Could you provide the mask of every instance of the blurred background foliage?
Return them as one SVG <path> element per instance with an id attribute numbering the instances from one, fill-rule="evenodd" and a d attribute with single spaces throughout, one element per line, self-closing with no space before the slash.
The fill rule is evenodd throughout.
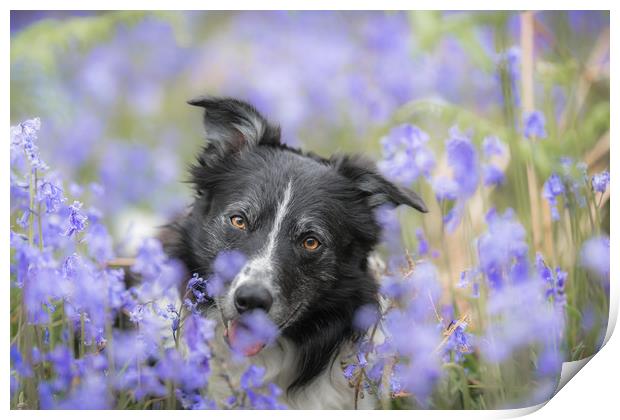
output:
<path id="1" fill-rule="evenodd" d="M 121 254 L 131 254 L 135 243 L 186 207 L 192 195 L 186 181 L 186 168 L 202 145 L 201 113 L 184 102 L 202 94 L 232 96 L 248 100 L 272 120 L 281 124 L 284 142 L 326 155 L 336 152 L 361 152 L 382 160 L 381 139 L 399 124 L 412 123 L 430 135 L 428 146 L 438 158 L 435 176 L 451 172 L 444 151 L 452 126 L 467 134 L 480 149 L 486 136 L 496 136 L 509 146 L 509 156 L 500 163 L 508 181 L 497 187 L 480 189 L 467 204 L 463 222 L 455 229 L 446 230 L 445 218 L 451 209 L 434 200 L 433 186 L 420 177 L 414 185 L 429 205 L 430 214 L 422 216 L 400 208 L 404 245 L 410 250 L 419 245 L 414 228 L 423 226 L 436 259 L 448 300 L 456 307 L 455 319 L 472 305 L 472 299 L 455 287 L 461 272 L 476 264 L 474 238 L 484 232 L 486 210 L 513 208 L 526 229 L 531 254 L 542 252 L 550 266 L 561 266 L 573 279 L 585 278 L 584 270 L 576 266 L 580 244 L 592 234 L 609 234 L 609 193 L 601 194 L 598 208 L 565 206 L 560 222 L 552 222 L 549 204 L 542 197 L 544 180 L 560 169 L 562 156 L 587 163 L 589 175 L 609 168 L 609 12 L 597 11 L 537 12 L 530 15 L 531 47 L 523 36 L 523 14 L 516 12 L 11 12 L 11 124 L 36 116 L 41 117 L 41 156 L 66 179 L 76 183 L 67 194 L 77 197 L 88 193 L 114 234 Z M 568 288 L 569 358 L 580 359 L 598 350 L 605 330 L 608 303 L 584 283 Z M 523 135 L 523 111 L 539 110 L 545 115 L 547 138 L 528 142 Z M 594 307 L 598 328 L 580 329 L 584 314 Z M 531 64 L 532 75 L 523 77 L 524 60 Z M 456 396 L 454 388 L 441 394 L 446 400 Z M 444 401 L 436 406 L 454 406 L 465 402 Z M 531 385 L 515 379 L 514 389 Z M 84 192 L 77 185 L 91 186 Z"/>
<path id="2" fill-rule="evenodd" d="M 326 155 L 338 151 L 367 153 L 380 158 L 380 139 L 395 123 L 414 122 L 431 135 L 431 146 L 439 153 L 451 125 L 473 132 L 476 143 L 489 133 L 507 141 L 515 127 L 506 118 L 520 119 L 520 113 L 506 108 L 506 92 L 502 84 L 502 58 L 513 52 L 516 60 L 505 71 L 519 73 L 519 14 L 507 12 L 348 12 L 269 12 L 259 13 L 195 12 L 13 12 L 11 20 L 11 119 L 13 123 L 36 114 L 42 118 L 47 142 L 42 144 L 43 154 L 62 175 L 79 183 L 97 182 L 105 186 L 105 199 L 100 204 L 107 217 L 117 217 L 115 212 L 137 207 L 165 219 L 185 205 L 189 192 L 183 184 L 185 166 L 201 146 L 200 112 L 184 104 L 186 100 L 204 93 L 242 97 L 282 125 L 285 141 Z M 543 12 L 535 14 L 535 98 L 537 107 L 548 116 L 549 141 L 541 142 L 533 158 L 541 178 L 549 175 L 559 155 L 568 154 L 584 158 L 607 132 L 609 123 L 609 61 L 608 42 L 609 14 L 604 12 Z M 498 192 L 497 202 L 512 206 L 510 188 Z M 519 149 L 510 152 L 529 153 L 526 143 L 520 142 Z"/>

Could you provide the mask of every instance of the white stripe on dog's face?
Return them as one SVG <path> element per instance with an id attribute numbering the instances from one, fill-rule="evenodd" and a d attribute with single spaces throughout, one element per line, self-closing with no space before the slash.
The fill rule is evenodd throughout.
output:
<path id="1" fill-rule="evenodd" d="M 266 287 L 273 292 L 275 288 L 272 275 L 274 262 L 273 257 L 282 223 L 287 213 L 291 199 L 292 183 L 289 181 L 285 190 L 282 198 L 278 205 L 271 230 L 269 233 L 265 247 L 259 252 L 257 256 L 246 263 L 234 280 L 231 289 L 231 295 L 234 295 L 234 291 L 242 284 L 252 279 Z"/>

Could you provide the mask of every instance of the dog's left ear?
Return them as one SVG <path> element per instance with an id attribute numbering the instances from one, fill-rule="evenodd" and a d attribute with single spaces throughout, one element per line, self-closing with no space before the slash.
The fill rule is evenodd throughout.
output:
<path id="1" fill-rule="evenodd" d="M 370 161 L 359 156 L 345 156 L 339 155 L 331 158 L 330 162 L 340 174 L 352 180 L 362 192 L 368 194 L 368 201 L 371 207 L 375 208 L 389 203 L 397 206 L 403 204 L 416 209 L 421 212 L 426 213 L 428 210 L 423 200 L 413 191 L 407 188 L 399 186 L 389 181 L 379 174 L 374 164 Z"/>
<path id="2" fill-rule="evenodd" d="M 188 101 L 188 104 L 204 108 L 203 124 L 206 132 L 206 137 L 213 152 L 220 154 L 235 153 L 246 147 L 250 147 L 262 144 L 269 144 L 274 145 L 280 143 L 280 128 L 272 125 L 251 105 L 245 102 L 230 98 L 222 98 L 207 96 L 203 96 Z"/>

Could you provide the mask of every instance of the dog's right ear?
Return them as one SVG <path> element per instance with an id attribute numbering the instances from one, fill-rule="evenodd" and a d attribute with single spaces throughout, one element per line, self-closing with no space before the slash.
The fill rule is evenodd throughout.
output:
<path id="1" fill-rule="evenodd" d="M 368 203 L 373 209 L 385 204 L 400 205 L 407 205 L 423 213 L 428 213 L 427 206 L 419 195 L 412 190 L 397 185 L 389 181 L 377 172 L 375 164 L 359 155 L 350 156 L 344 155 L 333 155 L 330 161 L 334 168 L 342 175 L 354 182 L 359 190 L 365 193 L 368 197 Z"/>
<path id="2" fill-rule="evenodd" d="M 280 143 L 280 131 L 279 127 L 271 125 L 253 106 L 245 102 L 230 98 L 222 98 L 204 96 L 189 100 L 188 104 L 204 108 L 203 122 L 208 143 L 203 154 L 218 158 L 238 152 L 245 148 L 256 146 L 260 144 L 276 145 Z M 202 156 L 208 160 L 209 156 Z"/>

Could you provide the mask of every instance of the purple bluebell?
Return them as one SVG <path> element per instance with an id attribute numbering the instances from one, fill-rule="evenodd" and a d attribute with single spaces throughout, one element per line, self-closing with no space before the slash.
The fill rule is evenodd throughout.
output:
<path id="1" fill-rule="evenodd" d="M 435 157 L 433 153 L 426 145 L 429 139 L 428 135 L 417 127 L 410 124 L 403 124 L 392 129 L 387 136 L 381 139 L 383 155 L 383 160 L 379 162 L 379 168 L 386 177 L 394 181 L 408 186 L 420 176 L 428 177 L 435 165 Z"/>
<path id="2" fill-rule="evenodd" d="M 580 253 L 580 264 L 599 277 L 604 284 L 608 285 L 610 273 L 610 238 L 604 235 L 599 235 L 589 239 L 582 245 Z"/>
<path id="3" fill-rule="evenodd" d="M 68 227 L 65 236 L 71 236 L 76 233 L 82 232 L 85 228 L 87 224 L 88 218 L 82 211 L 82 203 L 78 201 L 74 201 L 70 208 L 70 212 L 68 220 Z"/>
<path id="4" fill-rule="evenodd" d="M 502 156 L 506 155 L 507 151 L 507 146 L 498 138 L 494 136 L 488 136 L 483 139 L 482 151 L 487 159 L 494 156 Z"/>
<path id="5" fill-rule="evenodd" d="M 153 238 L 146 238 L 139 248 L 133 265 L 131 270 L 141 275 L 148 280 L 156 279 L 160 275 L 167 260 L 167 256 L 164 252 L 161 242 Z"/>
<path id="6" fill-rule="evenodd" d="M 452 321 L 453 323 L 457 322 L 458 324 L 450 336 L 448 341 L 444 350 L 444 360 L 450 360 L 450 353 L 452 352 L 454 356 L 454 361 L 458 363 L 463 361 L 465 355 L 474 352 L 474 336 L 466 331 L 468 324 L 462 321 Z"/>
<path id="7" fill-rule="evenodd" d="M 12 126 L 10 131 L 11 143 L 12 147 L 22 148 L 25 153 L 32 168 L 42 170 L 47 170 L 48 168 L 47 164 L 39 157 L 39 148 L 36 143 L 37 139 L 37 132 L 40 130 L 41 122 L 39 118 L 34 118 L 21 123 L 16 126 Z"/>
<path id="8" fill-rule="evenodd" d="M 479 178 L 478 155 L 476 150 L 470 139 L 455 127 L 450 130 L 450 137 L 446 142 L 446 148 L 448 163 L 453 172 L 453 179 L 459 186 L 458 194 L 459 198 L 467 198 L 474 194 L 478 186 Z"/>
<path id="9" fill-rule="evenodd" d="M 436 197 L 437 201 L 440 202 L 447 200 L 455 200 L 458 198 L 459 190 L 459 185 L 453 180 L 446 177 L 440 176 L 433 179 L 431 183 Z"/>
<path id="10" fill-rule="evenodd" d="M 505 176 L 502 170 L 493 164 L 485 164 L 482 168 L 482 173 L 483 181 L 485 186 L 498 186 L 504 184 L 505 180 Z"/>
<path id="11" fill-rule="evenodd" d="M 235 250 L 221 252 L 214 261 L 214 267 L 213 267 L 215 274 L 219 275 L 224 281 L 231 281 L 242 268 L 246 261 L 246 256 L 242 252 Z"/>
<path id="12" fill-rule="evenodd" d="M 562 178 L 556 173 L 552 173 L 548 179 L 545 182 L 543 186 L 543 197 L 548 201 L 551 208 L 552 219 L 555 221 L 559 220 L 560 216 L 557 206 L 557 197 L 565 197 L 566 190 Z"/>
<path id="13" fill-rule="evenodd" d="M 38 189 L 39 196 L 39 200 L 43 200 L 46 205 L 46 212 L 51 213 L 56 212 L 65 201 L 66 199 L 64 198 L 62 189 L 54 183 L 50 181 L 45 181 L 41 183 Z"/>
<path id="14" fill-rule="evenodd" d="M 99 223 L 91 225 L 85 236 L 85 241 L 88 248 L 89 255 L 97 261 L 101 263 L 108 261 L 114 257 L 113 245 L 113 241 L 106 228 L 103 224 Z"/>
<path id="15" fill-rule="evenodd" d="M 427 239 L 422 228 L 417 228 L 415 234 L 418 241 L 418 248 L 417 253 L 419 257 L 424 256 L 428 254 L 429 252 L 429 244 Z"/>
<path id="16" fill-rule="evenodd" d="M 543 139 L 547 137 L 547 134 L 545 128 L 545 118 L 543 114 L 539 111 L 535 111 L 524 114 L 523 121 L 523 132 L 525 137 L 529 139 Z"/>
<path id="17" fill-rule="evenodd" d="M 510 208 L 502 214 L 498 214 L 495 210 L 491 210 L 487 215 L 488 231 L 481 235 L 478 239 L 477 247 L 481 273 L 482 271 L 493 288 L 501 287 L 509 278 L 507 275 L 514 266 L 519 263 L 527 260 L 528 246 L 526 240 L 526 232 L 522 225 L 515 218 L 514 213 Z"/>
<path id="18" fill-rule="evenodd" d="M 344 377 L 348 380 L 350 380 L 352 379 L 356 369 L 356 364 L 349 364 L 343 369 L 343 373 Z"/>
<path id="19" fill-rule="evenodd" d="M 515 352 L 535 346 L 559 346 L 564 328 L 564 316 L 546 297 L 546 288 L 536 277 L 529 280 L 515 284 L 510 284 L 490 295 L 487 307 L 487 314 L 490 320 L 485 332 L 478 342 L 483 356 L 488 362 L 502 362 L 512 356 Z"/>
<path id="20" fill-rule="evenodd" d="M 365 332 L 377 322 L 379 318 L 379 313 L 377 308 L 372 305 L 364 305 L 356 310 L 353 321 L 353 326 L 359 330 Z"/>
<path id="21" fill-rule="evenodd" d="M 592 189 L 596 192 L 604 193 L 609 185 L 610 179 L 610 174 L 608 171 L 604 171 L 593 175 L 591 181 Z"/>
<path id="22" fill-rule="evenodd" d="M 375 214 L 375 219 L 382 229 L 381 238 L 382 242 L 386 245 L 391 253 L 396 253 L 400 251 L 402 247 L 402 237 L 400 221 L 399 222 L 397 211 L 394 207 L 387 205 L 383 205 L 376 209 Z"/>
<path id="23" fill-rule="evenodd" d="M 247 349 L 259 345 L 269 345 L 273 344 L 279 335 L 279 331 L 277 327 L 265 313 L 262 309 L 243 313 L 239 322 L 236 328 L 234 340 L 231 345 L 237 357 L 243 355 Z"/>

